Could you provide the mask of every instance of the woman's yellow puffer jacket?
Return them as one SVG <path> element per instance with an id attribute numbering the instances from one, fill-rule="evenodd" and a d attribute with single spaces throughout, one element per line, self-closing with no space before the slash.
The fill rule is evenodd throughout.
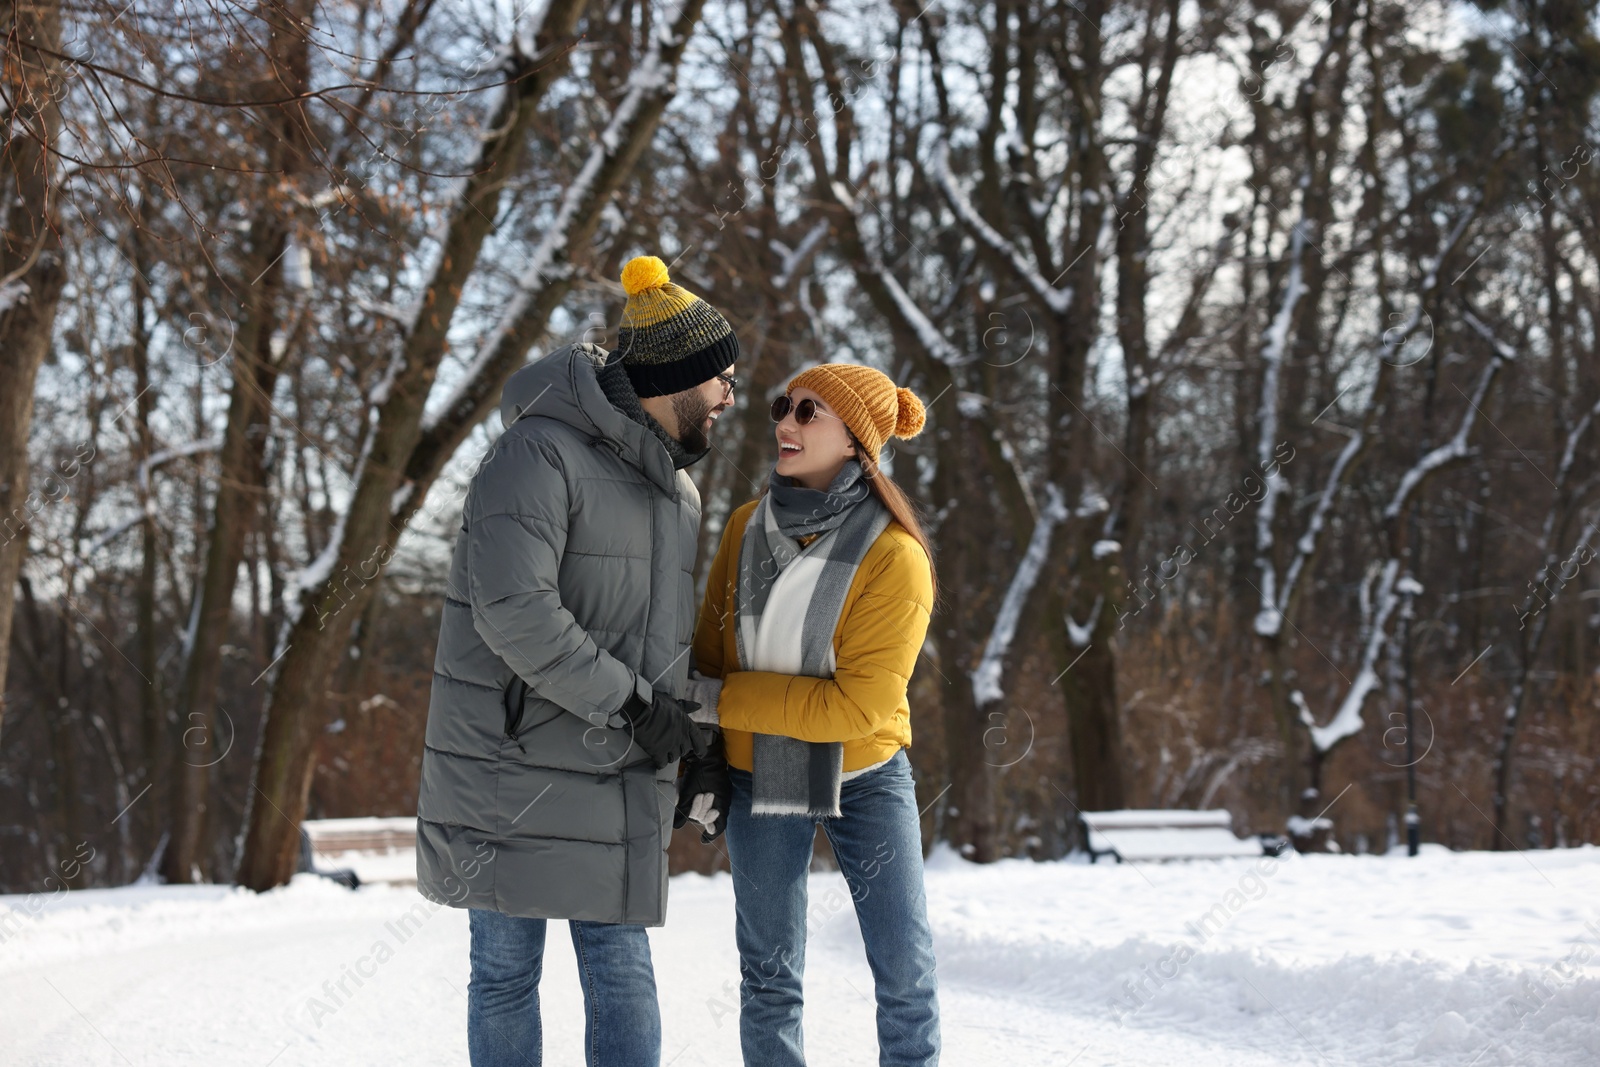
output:
<path id="1" fill-rule="evenodd" d="M 930 561 L 920 544 L 894 520 L 868 549 L 846 595 L 834 641 L 836 668 L 832 679 L 740 670 L 734 624 L 738 562 L 744 527 L 759 501 L 751 501 L 734 510 L 727 523 L 709 577 L 692 647 L 700 674 L 723 680 L 718 706 L 729 765 L 748 772 L 752 767 L 752 733 L 778 734 L 812 742 L 843 741 L 843 769 L 848 772 L 880 763 L 911 743 L 907 687 L 929 625 L 933 599 Z M 767 611 L 786 611 L 786 605 L 769 603 Z M 794 606 L 798 626 L 801 608 Z"/>

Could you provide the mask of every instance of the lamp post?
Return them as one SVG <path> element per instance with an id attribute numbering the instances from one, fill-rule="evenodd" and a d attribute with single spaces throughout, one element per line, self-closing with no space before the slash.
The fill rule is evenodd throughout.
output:
<path id="1" fill-rule="evenodd" d="M 1404 665 L 1404 701 L 1407 790 L 1407 805 L 1405 820 L 1408 856 L 1418 856 L 1420 843 L 1420 823 L 1416 799 L 1416 759 L 1414 751 L 1414 734 L 1412 647 L 1412 628 L 1414 596 L 1422 591 L 1422 586 L 1408 574 L 1398 583 L 1402 599 L 1400 619 Z"/>

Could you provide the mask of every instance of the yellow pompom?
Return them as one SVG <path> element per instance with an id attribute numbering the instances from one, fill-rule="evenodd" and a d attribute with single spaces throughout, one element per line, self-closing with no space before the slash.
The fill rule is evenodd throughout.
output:
<path id="1" fill-rule="evenodd" d="M 898 405 L 898 414 L 894 434 L 902 438 L 910 438 L 921 432 L 925 423 L 925 410 L 923 404 L 910 388 L 900 387 L 897 389 Z"/>
<path id="2" fill-rule="evenodd" d="M 669 282 L 667 266 L 661 259 L 655 256 L 640 256 L 632 259 L 624 266 L 621 275 L 621 282 L 626 293 L 631 297 L 647 289 L 660 288 Z"/>

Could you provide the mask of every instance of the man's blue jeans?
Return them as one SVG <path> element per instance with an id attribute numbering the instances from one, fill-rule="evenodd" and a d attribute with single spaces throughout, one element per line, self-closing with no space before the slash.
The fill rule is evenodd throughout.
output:
<path id="1" fill-rule="evenodd" d="M 538 987 L 541 975 L 547 920 L 509 916 L 491 910 L 469 909 L 471 972 L 468 995 L 468 1046 L 472 1067 L 541 1067 L 542 1036 Z M 571 921 L 570 927 L 585 997 L 585 1046 L 587 1067 L 657 1067 L 660 1059 L 661 1031 L 658 1002 L 648 939 L 644 926 Z"/>
<path id="2" fill-rule="evenodd" d="M 875 984 L 879 1059 L 881 1067 L 929 1067 L 938 1063 L 940 1043 L 935 964 L 924 889 L 919 817 L 909 763 L 903 748 L 888 764 L 842 784 L 839 817 L 822 822 L 848 884 Z M 751 774 L 735 769 L 727 835 L 736 897 L 736 931 L 741 973 L 740 1035 L 746 1067 L 800 1067 L 804 1064 L 802 1030 L 802 981 L 808 924 L 807 880 L 816 823 L 805 816 L 752 816 Z M 839 920 L 837 907 L 813 908 L 812 927 Z"/>

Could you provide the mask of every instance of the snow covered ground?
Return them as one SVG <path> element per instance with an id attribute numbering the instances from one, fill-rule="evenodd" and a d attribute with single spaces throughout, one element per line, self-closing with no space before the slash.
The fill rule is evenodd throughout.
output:
<path id="1" fill-rule="evenodd" d="M 937 938 L 947 1066 L 960 1067 L 1334 1064 L 1585 1065 L 1600 1064 L 1600 848 L 1521 854 L 1425 852 L 1420 858 L 1324 856 L 1151 865 L 1005 862 L 978 868 L 941 851 L 929 863 L 930 905 Z M 224 887 L 138 887 L 0 899 L 0 1064 L 410 1065 L 465 1064 L 466 914 L 426 903 L 410 889 L 367 887 L 355 892 L 301 875 L 289 888 L 260 896 Z M 731 879 L 690 875 L 674 879 L 667 926 L 652 933 L 665 1028 L 663 1063 L 680 1066 L 739 1063 Z M 837 874 L 817 874 L 812 879 L 813 932 L 807 974 L 807 1047 L 814 1065 L 876 1064 L 871 986 L 845 884 Z M 557 923 L 543 981 L 547 1064 L 579 1065 L 582 1021 L 570 941 Z"/>

